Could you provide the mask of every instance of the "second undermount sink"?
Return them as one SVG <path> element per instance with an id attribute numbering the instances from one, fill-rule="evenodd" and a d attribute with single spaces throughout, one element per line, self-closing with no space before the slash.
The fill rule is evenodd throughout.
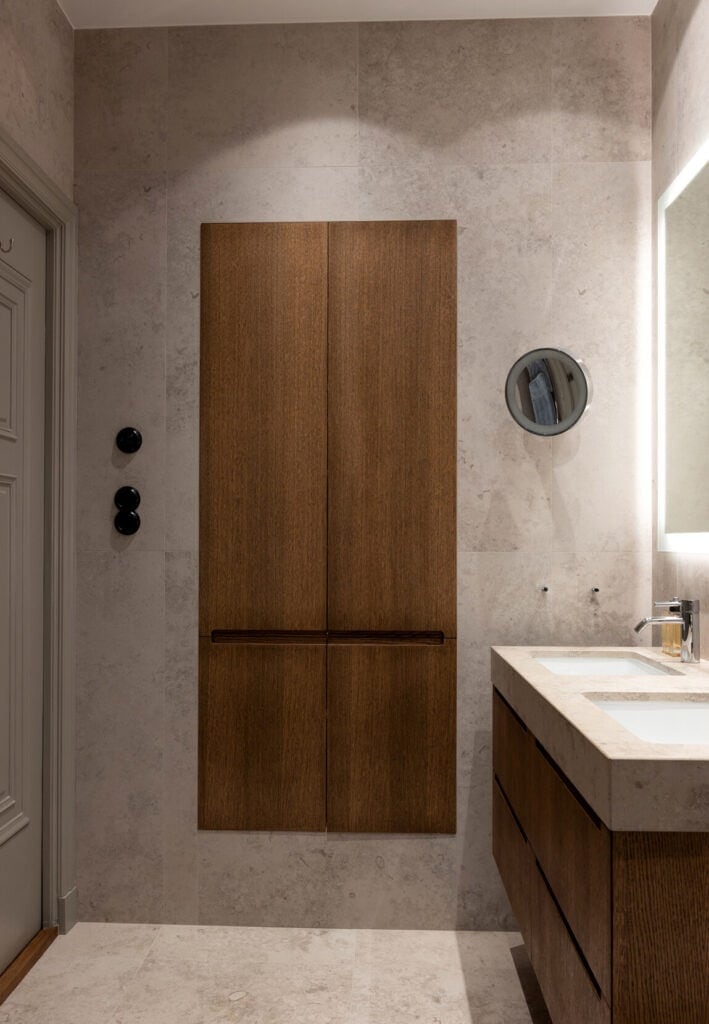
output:
<path id="1" fill-rule="evenodd" d="M 681 674 L 670 668 L 636 654 L 600 651 L 577 653 L 563 652 L 535 653 L 533 658 L 554 674 L 568 676 L 625 676 L 676 675 Z"/>
<path id="2" fill-rule="evenodd" d="M 618 699 L 586 694 L 589 700 L 633 734 L 646 742 L 700 745 L 709 745 L 709 699 L 671 699 L 647 697 L 643 695 L 630 695 L 624 699 Z"/>

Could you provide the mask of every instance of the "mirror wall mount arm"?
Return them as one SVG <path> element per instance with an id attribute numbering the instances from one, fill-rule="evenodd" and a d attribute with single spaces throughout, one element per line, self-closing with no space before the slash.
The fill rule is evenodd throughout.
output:
<path id="1" fill-rule="evenodd" d="M 659 551 L 700 553 L 709 552 L 709 532 L 672 532 L 667 530 L 667 410 L 666 406 L 667 366 L 667 236 L 666 214 L 669 208 L 682 194 L 709 162 L 709 139 L 707 139 L 658 200 L 657 233 L 657 495 L 657 542 Z"/>

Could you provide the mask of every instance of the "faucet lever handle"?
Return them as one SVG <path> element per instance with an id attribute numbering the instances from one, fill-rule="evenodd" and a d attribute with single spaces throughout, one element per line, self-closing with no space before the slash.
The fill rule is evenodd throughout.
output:
<path id="1" fill-rule="evenodd" d="M 671 608 L 674 610 L 679 611 L 681 602 L 679 598 L 675 598 L 670 600 L 664 601 L 653 601 L 654 607 L 663 608 Z"/>

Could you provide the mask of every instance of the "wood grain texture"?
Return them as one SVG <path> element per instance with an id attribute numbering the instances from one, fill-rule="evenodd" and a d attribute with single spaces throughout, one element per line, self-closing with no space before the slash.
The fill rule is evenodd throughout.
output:
<path id="1" fill-rule="evenodd" d="M 423 832 L 454 833 L 456 828 L 456 677 L 455 642 L 449 641 L 442 645 L 334 645 L 328 647 L 328 829 L 339 832 Z"/>
<path id="2" fill-rule="evenodd" d="M 0 1005 L 7 999 L 41 957 L 57 936 L 58 932 L 57 927 L 48 927 L 40 930 L 37 934 L 0 975 Z"/>
<path id="3" fill-rule="evenodd" d="M 561 772 L 534 745 L 530 778 L 532 810 L 528 824 L 528 837 L 543 871 L 597 981 L 609 1002 L 612 994 L 611 972 L 611 833 L 595 816 L 591 817 L 565 782 Z"/>
<path id="4" fill-rule="evenodd" d="M 201 287 L 200 476 L 200 635 L 207 635 L 214 629 L 325 629 L 326 621 L 327 224 L 206 224 L 202 226 Z"/>
<path id="5" fill-rule="evenodd" d="M 511 708 L 497 690 L 493 690 L 493 768 L 523 830 L 528 833 L 531 815 L 531 782 L 532 760 L 534 749 L 534 739 L 522 721 Z"/>
<path id="6" fill-rule="evenodd" d="M 709 833 L 613 833 L 613 1024 L 709 1024 Z"/>
<path id="7" fill-rule="evenodd" d="M 325 779 L 326 649 L 324 645 L 214 644 L 204 637 L 200 641 L 199 764 L 199 828 L 206 829 L 275 830 L 323 831 L 326 826 Z"/>
<path id="8" fill-rule="evenodd" d="M 532 944 L 532 908 L 530 897 L 533 882 L 532 873 L 535 869 L 534 858 L 530 845 L 517 824 L 506 796 L 499 784 L 498 780 L 493 778 L 493 855 L 526 946 L 529 952 Z"/>
<path id="9" fill-rule="evenodd" d="M 530 958 L 554 1024 L 611 1024 L 611 1012 L 609 1004 L 597 990 L 570 933 L 537 866 L 532 878 L 532 940 Z M 639 1017 L 634 1024 L 642 1024 Z"/>
<path id="10" fill-rule="evenodd" d="M 456 225 L 454 221 L 332 223 L 329 228 L 328 623 L 332 630 L 439 630 L 454 638 L 456 630 Z"/>

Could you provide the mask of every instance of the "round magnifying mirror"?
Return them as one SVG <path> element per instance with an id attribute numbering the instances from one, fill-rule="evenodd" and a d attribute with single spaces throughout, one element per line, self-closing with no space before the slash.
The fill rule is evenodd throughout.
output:
<path id="1" fill-rule="evenodd" d="M 562 350 L 553 348 L 541 348 L 527 353 L 517 360 L 508 374 L 505 392 L 508 409 L 517 423 L 530 433 L 543 436 L 554 436 L 565 432 L 579 422 L 591 401 L 591 386 L 588 372 L 581 362 Z"/>

